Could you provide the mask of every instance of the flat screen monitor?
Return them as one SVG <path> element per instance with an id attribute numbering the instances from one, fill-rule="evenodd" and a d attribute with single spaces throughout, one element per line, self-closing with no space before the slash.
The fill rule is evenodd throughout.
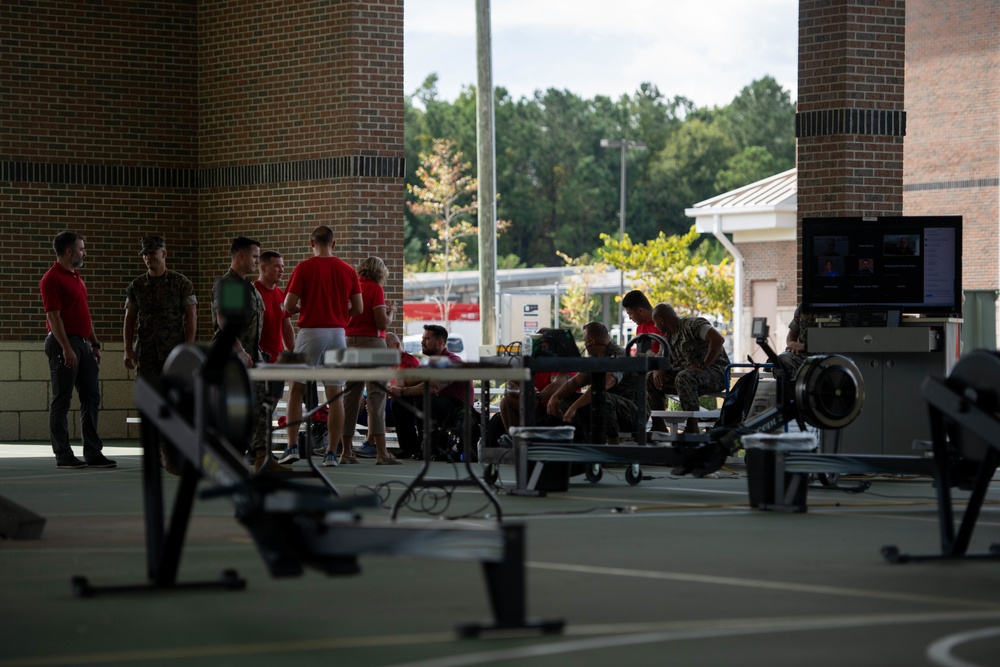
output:
<path id="1" fill-rule="evenodd" d="M 902 216 L 873 218 L 803 218 L 802 247 L 802 306 L 806 312 L 821 314 L 860 314 L 887 313 L 947 316 L 961 313 L 962 216 Z"/>

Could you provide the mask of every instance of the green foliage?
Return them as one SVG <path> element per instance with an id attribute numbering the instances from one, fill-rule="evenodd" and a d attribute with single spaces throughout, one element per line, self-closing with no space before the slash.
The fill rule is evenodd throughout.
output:
<path id="1" fill-rule="evenodd" d="M 788 93 L 769 75 L 742 89 L 740 93 L 721 113 L 718 124 L 740 151 L 754 146 L 763 148 L 774 158 L 776 172 L 784 171 L 794 166 L 795 160 L 794 118 L 795 108 Z"/>
<path id="2" fill-rule="evenodd" d="M 690 223 L 683 213 L 684 209 L 719 193 L 715 188 L 716 175 L 720 168 L 733 153 L 733 143 L 718 126 L 698 119 L 686 121 L 662 151 L 654 157 L 649 171 L 650 189 L 654 194 L 650 198 L 660 206 L 663 217 L 671 221 L 667 231 L 674 233 L 683 233 Z"/>
<path id="3" fill-rule="evenodd" d="M 772 77 L 765 77 L 746 86 L 729 105 L 719 108 L 698 107 L 685 97 L 668 98 L 652 84 L 644 84 L 634 93 L 615 100 L 604 95 L 587 100 L 565 90 L 549 89 L 515 100 L 501 87 L 495 94 L 497 215 L 511 224 L 498 241 L 498 256 L 513 255 L 529 266 L 558 264 L 560 253 L 580 258 L 601 246 L 601 234 L 617 235 L 619 227 L 620 150 L 600 147 L 601 139 L 628 139 L 647 143 L 647 148 L 626 150 L 626 228 L 632 239 L 650 241 L 662 233 L 683 235 L 691 223 L 684 210 L 708 198 L 794 166 L 794 104 Z M 439 99 L 433 74 L 404 103 L 407 186 L 418 185 L 417 169 L 421 162 L 420 154 L 432 152 L 437 137 L 451 139 L 457 152 L 474 156 L 476 148 L 476 89 L 468 86 L 452 103 Z M 405 259 L 408 265 L 420 265 L 419 254 L 430 255 L 433 237 L 430 217 L 406 208 Z M 476 237 L 466 237 L 466 255 L 474 265 Z M 475 165 L 469 164 L 469 174 L 476 176 Z M 411 189 L 406 200 L 416 202 Z"/>
<path id="4" fill-rule="evenodd" d="M 699 234 L 692 225 L 687 234 L 667 236 L 662 233 L 645 243 L 635 243 L 626 235 L 624 241 L 602 234 L 603 247 L 597 250 L 597 257 L 609 266 L 626 271 L 626 282 L 634 289 L 642 290 L 651 303 L 665 302 L 672 305 L 679 314 L 717 314 L 731 320 L 733 297 L 733 266 L 725 259 L 717 264 L 710 263 L 691 248 L 701 239 Z"/>
<path id="5" fill-rule="evenodd" d="M 560 295 L 559 312 L 560 327 L 572 330 L 576 340 L 582 338 L 583 325 L 597 319 L 601 309 L 600 297 L 594 295 L 594 287 L 610 267 L 604 261 L 595 261 L 588 253 L 574 259 L 560 252 L 559 257 L 569 266 L 575 267 L 575 279 L 569 282 L 569 287 Z"/>
<path id="6" fill-rule="evenodd" d="M 514 269 L 527 268 L 525 264 L 517 255 L 511 253 L 506 255 L 497 257 L 497 269 Z"/>
<path id="7" fill-rule="evenodd" d="M 750 146 L 728 160 L 725 167 L 716 174 L 715 189 L 720 192 L 725 192 L 757 181 L 780 172 L 777 168 L 777 162 L 767 149 L 761 146 Z"/>
<path id="8" fill-rule="evenodd" d="M 427 243 L 430 270 L 442 271 L 445 275 L 442 301 L 445 305 L 444 320 L 448 320 L 450 281 L 448 275 L 450 271 L 466 268 L 469 264 L 465 238 L 478 235 L 478 228 L 469 220 L 476 212 L 477 180 L 467 173 L 472 165 L 465 161 L 462 153 L 456 150 L 454 141 L 440 139 L 434 141 L 432 151 L 420 154 L 420 165 L 415 173 L 419 183 L 408 185 L 407 189 L 413 200 L 408 202 L 408 207 L 413 214 L 429 218 L 430 237 Z"/>

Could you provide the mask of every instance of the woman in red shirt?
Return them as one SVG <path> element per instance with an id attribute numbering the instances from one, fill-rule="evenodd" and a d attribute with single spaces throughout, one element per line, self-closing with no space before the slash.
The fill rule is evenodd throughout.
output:
<path id="1" fill-rule="evenodd" d="M 359 265 L 357 271 L 360 281 L 362 298 L 364 306 L 361 314 L 353 317 L 345 330 L 347 347 L 386 348 L 385 332 L 392 320 L 393 310 L 391 302 L 386 302 L 382 285 L 388 275 L 387 267 L 379 257 L 369 257 Z M 345 417 L 342 438 L 343 453 L 341 463 L 358 463 L 359 459 L 353 449 L 353 438 L 356 428 L 363 390 L 367 391 L 368 439 L 376 445 L 376 465 L 389 465 L 400 464 L 399 460 L 387 451 L 385 413 L 386 395 L 384 385 L 378 382 L 348 383 L 344 399 Z"/>

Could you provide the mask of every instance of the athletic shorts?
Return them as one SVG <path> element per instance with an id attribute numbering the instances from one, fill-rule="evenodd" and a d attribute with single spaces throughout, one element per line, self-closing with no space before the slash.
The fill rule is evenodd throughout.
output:
<path id="1" fill-rule="evenodd" d="M 314 366 L 322 365 L 325 353 L 329 350 L 346 348 L 345 328 L 304 328 L 299 330 L 295 344 L 295 352 L 303 355 L 306 364 Z M 344 386 L 344 381 L 329 381 L 322 384 L 332 386 Z"/>

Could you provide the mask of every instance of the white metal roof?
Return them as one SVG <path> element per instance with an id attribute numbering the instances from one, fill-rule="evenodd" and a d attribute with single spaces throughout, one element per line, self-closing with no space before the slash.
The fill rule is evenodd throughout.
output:
<path id="1" fill-rule="evenodd" d="M 703 201 L 685 210 L 686 215 L 695 218 L 696 229 L 702 233 L 711 233 L 715 228 L 715 219 L 720 219 L 722 231 L 733 235 L 734 242 L 795 240 L 797 201 L 797 172 L 794 168 Z"/>

